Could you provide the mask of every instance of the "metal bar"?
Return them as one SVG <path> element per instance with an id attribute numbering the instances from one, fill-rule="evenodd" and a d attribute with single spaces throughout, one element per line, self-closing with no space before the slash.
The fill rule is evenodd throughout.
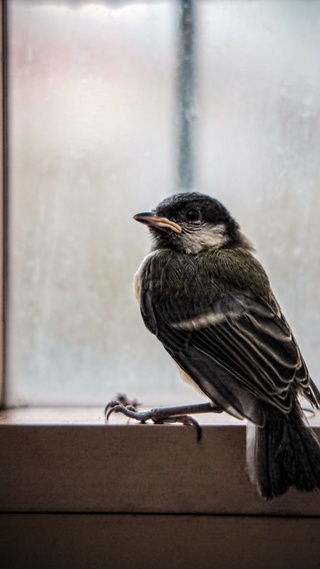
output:
<path id="1" fill-rule="evenodd" d="M 178 189 L 188 191 L 192 189 L 194 184 L 194 124 L 195 102 L 194 42 L 195 28 L 195 15 L 194 0 L 179 0 L 180 8 L 179 18 L 178 51 L 178 69 L 177 86 L 178 108 Z"/>

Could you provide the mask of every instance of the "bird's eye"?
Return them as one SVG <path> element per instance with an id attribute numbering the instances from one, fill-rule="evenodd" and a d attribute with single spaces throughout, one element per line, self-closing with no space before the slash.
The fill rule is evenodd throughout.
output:
<path id="1" fill-rule="evenodd" d="M 200 218 L 200 214 L 198 210 L 194 209 L 191 209 L 186 212 L 186 217 L 188 221 L 198 221 Z"/>

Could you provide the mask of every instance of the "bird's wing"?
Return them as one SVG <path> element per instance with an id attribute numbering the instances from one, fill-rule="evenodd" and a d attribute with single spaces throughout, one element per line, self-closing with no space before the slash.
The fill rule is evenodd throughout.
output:
<path id="1" fill-rule="evenodd" d="M 209 272 L 197 270 L 185 260 L 182 269 L 178 260 L 171 261 L 169 254 L 158 253 L 148 256 L 141 269 L 140 304 L 142 316 L 147 327 L 163 344 L 165 348 L 179 365 L 207 395 L 233 415 L 247 417 L 259 424 L 259 402 L 267 402 L 287 413 L 291 408 L 293 395 L 300 390 L 317 406 L 316 395 L 306 367 L 291 331 L 275 299 L 269 294 L 262 296 L 250 288 L 249 278 L 253 270 L 262 270 L 254 259 L 249 267 L 243 264 L 244 283 L 217 287 L 216 282 Z M 232 278 L 232 266 L 230 262 L 229 278 Z M 207 277 L 207 284 L 202 283 Z"/>
<path id="2" fill-rule="evenodd" d="M 201 306 L 202 313 L 196 313 L 193 306 L 193 318 L 186 319 L 187 310 L 183 299 L 162 297 L 160 302 L 155 302 L 154 297 L 146 292 L 144 299 L 144 319 L 157 324 L 153 331 L 173 358 L 204 392 L 227 411 L 236 416 L 246 417 L 260 425 L 262 421 L 259 401 L 269 403 L 288 413 L 292 404 L 292 395 L 291 384 L 298 381 L 302 388 L 309 389 L 310 379 L 305 365 L 289 327 L 273 298 L 270 303 L 250 293 L 246 294 L 239 292 L 210 306 Z"/>
<path id="3" fill-rule="evenodd" d="M 209 356 L 218 362 L 257 398 L 275 405 L 285 412 L 289 411 L 291 407 L 291 391 L 288 386 L 295 380 L 296 371 L 302 367 L 300 354 L 294 341 L 290 330 L 265 302 L 261 299 L 257 301 L 251 298 L 246 300 L 246 311 L 237 317 L 232 315 L 214 324 L 205 325 L 193 331 L 189 345 Z"/>

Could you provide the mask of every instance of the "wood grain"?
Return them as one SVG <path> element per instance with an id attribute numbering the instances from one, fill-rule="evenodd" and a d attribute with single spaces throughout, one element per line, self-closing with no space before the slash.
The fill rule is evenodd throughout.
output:
<path id="1" fill-rule="evenodd" d="M 132 425 L 111 426 L 95 425 L 18 425 L 2 424 L 0 428 L 0 480 L 0 511 L 21 512 L 93 512 L 116 513 L 183 513 L 249 515 L 320 515 L 320 492 L 307 494 L 292 490 L 284 496 L 267 503 L 258 496 L 254 486 L 249 483 L 245 471 L 245 427 L 241 425 L 203 426 L 203 440 L 197 444 L 194 429 L 180 426 Z"/>
<path id="2" fill-rule="evenodd" d="M 56 569 L 72 568 L 83 569 L 187 569 L 319 569 L 319 520 L 310 518 L 301 519 L 199 516 L 139 515 L 60 515 L 40 514 L 30 515 L 0 515 L 0 536 L 1 566 L 5 569 L 33 569 L 37 568 Z"/>

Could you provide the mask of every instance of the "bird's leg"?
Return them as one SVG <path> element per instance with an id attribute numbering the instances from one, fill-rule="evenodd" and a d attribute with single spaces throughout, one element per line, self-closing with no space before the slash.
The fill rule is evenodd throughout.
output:
<path id="1" fill-rule="evenodd" d="M 192 425 L 196 427 L 197 431 L 197 439 L 200 440 L 201 436 L 201 429 L 199 423 L 188 414 L 215 413 L 221 413 L 223 410 L 212 402 L 201 404 L 166 407 L 155 408 L 148 411 L 137 411 L 133 406 L 129 405 L 125 406 L 116 400 L 111 400 L 105 408 L 106 423 L 112 413 L 121 413 L 128 417 L 144 423 L 151 419 L 155 424 L 174 423 L 180 422 L 186 425 Z"/>

